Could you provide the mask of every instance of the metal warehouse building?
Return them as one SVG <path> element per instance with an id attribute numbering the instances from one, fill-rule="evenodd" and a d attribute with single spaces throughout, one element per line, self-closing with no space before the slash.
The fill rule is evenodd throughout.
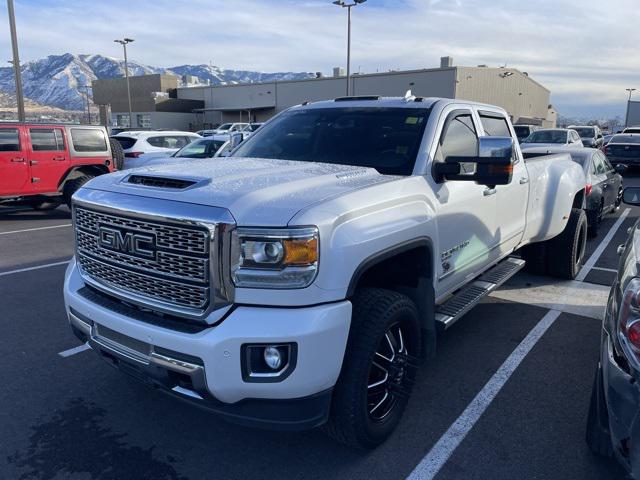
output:
<path id="1" fill-rule="evenodd" d="M 196 129 L 229 121 L 263 121 L 291 106 L 307 101 L 325 100 L 344 96 L 346 92 L 346 78 L 340 69 L 335 69 L 335 76 L 299 80 L 216 86 L 189 86 L 172 88 L 160 94 L 173 97 L 175 108 L 184 108 L 183 113 L 190 113 L 191 117 L 177 116 L 178 111 L 162 111 L 162 102 L 157 102 L 158 95 L 152 91 L 142 92 L 132 87 L 132 97 L 134 125 L 156 128 L 163 128 L 174 119 L 173 128 Z M 409 88 L 414 95 L 428 97 L 443 97 L 469 100 L 501 106 L 508 112 L 514 122 L 546 126 L 555 126 L 556 114 L 550 103 L 550 91 L 523 72 L 513 68 L 471 67 L 452 66 L 451 57 L 443 57 L 440 68 L 353 75 L 351 79 L 353 95 L 403 96 Z M 94 101 L 102 105 L 111 104 L 111 123 L 116 124 L 126 124 L 126 87 L 123 79 L 94 82 Z M 139 103 L 133 98 L 134 93 L 146 98 L 146 107 L 153 107 L 150 111 L 140 112 L 134 107 Z M 115 86 L 104 82 L 120 82 L 121 87 Z M 145 77 L 131 77 L 132 82 Z M 146 124 L 139 124 L 142 118 Z"/>

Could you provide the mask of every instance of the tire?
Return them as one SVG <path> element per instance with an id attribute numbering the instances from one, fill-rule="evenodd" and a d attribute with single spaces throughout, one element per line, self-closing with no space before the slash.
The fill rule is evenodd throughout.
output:
<path id="1" fill-rule="evenodd" d="M 417 307 L 407 296 L 392 291 L 376 288 L 361 288 L 352 299 L 353 309 L 351 326 L 341 373 L 333 393 L 329 421 L 323 428 L 334 439 L 354 449 L 363 450 L 374 448 L 388 438 L 399 423 L 410 395 L 416 372 L 418 355 L 421 343 Z"/>
<path id="2" fill-rule="evenodd" d="M 613 456 L 613 447 L 609 429 L 608 413 L 605 401 L 604 391 L 601 368 L 602 367 L 598 366 L 592 390 L 587 420 L 586 435 L 586 442 L 589 448 L 593 453 L 610 458 Z"/>
<path id="3" fill-rule="evenodd" d="M 546 245 L 545 241 L 540 243 L 535 243 L 524 246 L 520 251 L 521 257 L 526 262 L 524 267 L 526 271 L 535 275 L 547 275 L 547 256 Z"/>
<path id="4" fill-rule="evenodd" d="M 64 184 L 63 193 L 63 197 L 64 201 L 71 210 L 71 200 L 74 193 L 85 184 L 89 181 L 95 177 L 92 175 L 84 175 L 68 181 Z"/>
<path id="5" fill-rule="evenodd" d="M 119 141 L 112 138 L 109 139 L 110 142 L 112 157 L 114 165 L 117 170 L 122 170 L 124 166 L 124 161 L 125 155 L 122 146 Z"/>
<path id="6" fill-rule="evenodd" d="M 600 229 L 600 225 L 602 221 L 604 200 L 602 200 L 599 207 L 598 211 L 594 212 L 591 216 L 592 217 L 590 222 L 588 222 L 588 235 L 591 239 L 598 235 Z"/>
<path id="7" fill-rule="evenodd" d="M 55 201 L 45 200 L 43 201 L 36 201 L 29 204 L 31 208 L 37 211 L 48 211 L 53 210 L 60 206 L 62 202 L 60 201 Z"/>
<path id="8" fill-rule="evenodd" d="M 587 221 L 585 212 L 581 209 L 573 208 L 563 232 L 554 238 L 547 241 L 547 272 L 551 275 L 559 278 L 570 279 L 574 279 L 577 275 L 582 265 L 585 256 L 587 232 Z"/>

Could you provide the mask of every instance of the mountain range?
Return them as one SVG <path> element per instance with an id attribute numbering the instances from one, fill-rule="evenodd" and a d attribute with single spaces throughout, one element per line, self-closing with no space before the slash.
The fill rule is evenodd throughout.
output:
<path id="1" fill-rule="evenodd" d="M 65 53 L 60 55 L 55 55 L 22 64 L 21 69 L 24 95 L 26 99 L 39 104 L 67 110 L 83 110 L 85 86 L 90 86 L 93 80 L 124 77 L 124 61 L 116 58 L 99 55 Z M 199 65 L 181 65 L 173 67 L 155 67 L 142 64 L 135 61 L 128 61 L 129 74 L 133 76 L 158 73 L 179 75 L 191 75 L 199 78 L 199 83 L 218 85 L 311 78 L 313 74 L 304 72 L 286 72 L 266 73 L 250 71 L 222 69 L 216 66 L 203 64 Z M 4 104 L 16 94 L 13 67 L 0 67 L 0 99 L 4 99 L 0 104 Z"/>

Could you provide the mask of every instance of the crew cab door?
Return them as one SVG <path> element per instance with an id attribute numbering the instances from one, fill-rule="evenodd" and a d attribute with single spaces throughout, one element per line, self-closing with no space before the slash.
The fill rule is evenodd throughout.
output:
<path id="1" fill-rule="evenodd" d="M 30 178 L 29 167 L 25 153 L 23 150 L 25 141 L 22 137 L 21 127 L 0 127 L 0 197 L 7 196 L 16 196 L 30 192 Z"/>
<path id="2" fill-rule="evenodd" d="M 61 179 L 66 172 L 69 166 L 69 158 L 65 144 L 63 129 L 54 127 L 29 127 L 28 134 L 30 142 L 29 161 L 31 168 L 31 173 L 32 191 L 46 193 L 56 192 Z"/>
<path id="3" fill-rule="evenodd" d="M 479 110 L 478 113 L 484 136 L 510 137 L 514 139 L 515 158 L 513 168 L 512 182 L 506 185 L 495 186 L 497 207 L 497 237 L 501 256 L 511 253 L 519 244 L 522 238 L 526 224 L 526 213 L 529 191 L 529 178 L 526 166 L 519 150 L 515 146 L 517 142 L 515 134 L 511 129 L 505 116 L 501 113 Z"/>
<path id="4" fill-rule="evenodd" d="M 498 237 L 496 233 L 496 192 L 485 186 L 467 181 L 445 180 L 439 181 L 432 175 L 434 193 L 438 203 L 436 221 L 438 232 L 438 247 L 436 264 L 437 278 L 436 295 L 441 295 L 451 291 L 465 283 L 470 278 L 475 276 L 488 264 L 493 262 L 498 253 Z M 471 110 L 454 106 L 444 110 L 436 135 L 437 142 L 432 147 L 431 154 L 434 162 L 443 162 L 449 156 L 460 156 L 473 157 L 478 154 L 478 127 Z"/>

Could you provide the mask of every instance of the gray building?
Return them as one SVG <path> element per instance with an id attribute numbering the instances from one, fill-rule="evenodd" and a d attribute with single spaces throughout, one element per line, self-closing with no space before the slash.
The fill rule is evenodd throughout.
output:
<path id="1" fill-rule="evenodd" d="M 627 105 L 627 110 L 625 126 L 640 126 L 640 101 L 629 101 Z"/>
<path id="2" fill-rule="evenodd" d="M 346 79 L 341 68 L 336 68 L 334 76 L 297 80 L 231 85 L 196 85 L 178 86 L 178 77 L 159 75 L 131 77 L 134 126 L 199 129 L 226 122 L 264 121 L 280 111 L 303 102 L 331 99 L 344 96 L 346 92 Z M 351 79 L 353 95 L 403 96 L 410 89 L 415 96 L 456 98 L 498 105 L 508 112 L 514 122 L 546 126 L 556 126 L 556 112 L 550 104 L 550 91 L 523 72 L 513 68 L 469 67 L 452 66 L 451 57 L 443 57 L 440 68 L 353 75 Z M 94 102 L 111 106 L 111 120 L 113 124 L 126 124 L 127 113 L 126 86 L 124 79 L 94 81 Z M 169 98 L 159 98 L 158 91 Z"/>
<path id="3" fill-rule="evenodd" d="M 126 82 L 124 78 L 96 80 L 92 82 L 93 100 L 100 108 L 101 123 L 116 126 L 127 126 L 145 128 L 175 128 L 185 130 L 195 129 L 197 119 L 193 111 L 204 108 L 204 102 L 200 100 L 177 99 L 177 89 L 180 78 L 174 75 L 152 74 L 154 75 L 134 76 L 129 78 L 131 95 L 131 105 L 133 117 L 131 124 L 129 118 L 129 111 Z"/>

